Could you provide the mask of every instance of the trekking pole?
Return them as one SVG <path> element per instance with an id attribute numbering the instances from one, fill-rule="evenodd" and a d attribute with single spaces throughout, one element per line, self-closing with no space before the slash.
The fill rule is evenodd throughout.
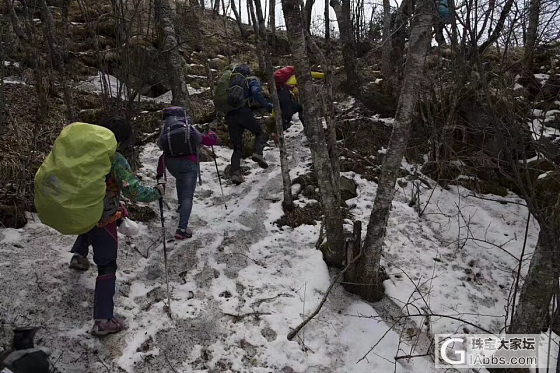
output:
<path id="1" fill-rule="evenodd" d="M 168 272 L 168 264 L 167 257 L 166 240 L 164 220 L 163 203 L 163 198 L 160 198 L 159 201 L 160 213 L 162 228 L 163 245 L 164 255 L 165 276 L 166 278 L 167 306 L 166 312 L 167 312 L 170 318 L 172 318 L 171 312 L 170 301 L 169 285 Z M 165 306 L 164 309 L 165 311 Z"/>
<path id="2" fill-rule="evenodd" d="M 214 157 L 213 157 L 218 178 L 221 191 L 222 197 L 224 201 L 224 205 L 226 210 L 227 210 L 227 203 L 225 202 L 225 198 L 222 185 L 221 178 L 220 176 L 216 158 L 216 155 L 214 151 L 213 146 L 211 146 L 212 154 L 213 152 Z"/>

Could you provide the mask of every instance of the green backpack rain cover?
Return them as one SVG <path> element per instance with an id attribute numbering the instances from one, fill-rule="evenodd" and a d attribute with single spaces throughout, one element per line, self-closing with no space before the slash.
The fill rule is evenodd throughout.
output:
<path id="1" fill-rule="evenodd" d="M 114 134 L 110 130 L 100 126 L 77 122 L 66 126 L 55 141 L 52 150 L 38 170 L 35 176 L 35 205 L 41 222 L 66 235 L 85 233 L 95 226 L 101 218 L 104 208 L 104 199 L 106 191 L 106 177 L 111 169 L 111 158 L 116 152 L 117 144 Z"/>

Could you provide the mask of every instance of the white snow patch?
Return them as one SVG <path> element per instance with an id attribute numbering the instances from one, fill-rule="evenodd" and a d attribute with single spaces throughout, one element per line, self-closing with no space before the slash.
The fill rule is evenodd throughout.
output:
<path id="1" fill-rule="evenodd" d="M 11 228 L 7 228 L 0 230 L 2 234 L 2 238 L 0 242 L 0 243 L 7 244 L 11 244 L 18 243 L 21 241 L 22 237 L 22 233 L 20 230 Z"/>
<path id="2" fill-rule="evenodd" d="M 18 78 L 12 77 L 5 77 L 3 80 L 4 84 L 14 84 L 27 85 L 27 83 L 22 80 Z"/>

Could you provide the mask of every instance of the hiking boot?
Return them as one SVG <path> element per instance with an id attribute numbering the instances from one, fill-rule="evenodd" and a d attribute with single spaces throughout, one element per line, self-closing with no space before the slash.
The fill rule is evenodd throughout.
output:
<path id="1" fill-rule="evenodd" d="M 192 232 L 188 227 L 184 230 L 180 228 L 177 229 L 174 237 L 180 240 L 190 238 L 192 237 Z"/>
<path id="2" fill-rule="evenodd" d="M 234 173 L 236 174 L 231 175 L 231 180 L 233 184 L 238 185 L 244 182 L 244 180 L 243 176 L 239 173 Z"/>
<path id="3" fill-rule="evenodd" d="M 93 336 L 105 336 L 105 335 L 117 333 L 125 329 L 126 329 L 124 323 L 115 317 L 111 319 L 107 320 L 95 320 L 94 324 L 90 332 Z"/>
<path id="4" fill-rule="evenodd" d="M 268 168 L 268 164 L 264 159 L 263 155 L 260 155 L 256 153 L 253 153 L 252 156 L 252 160 L 258 163 L 260 167 L 264 169 Z"/>
<path id="5" fill-rule="evenodd" d="M 69 268 L 74 269 L 80 271 L 86 271 L 90 268 L 90 263 L 87 257 L 84 257 L 79 254 L 74 254 L 70 261 Z"/>

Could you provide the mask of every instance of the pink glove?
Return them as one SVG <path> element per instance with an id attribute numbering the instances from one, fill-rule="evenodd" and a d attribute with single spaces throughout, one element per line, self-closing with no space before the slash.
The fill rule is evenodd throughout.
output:
<path id="1" fill-rule="evenodd" d="M 209 145 L 221 145 L 222 143 L 222 142 L 218 137 L 216 133 L 212 131 L 209 131 L 207 136 L 214 144 L 207 144 Z M 206 144 L 204 144 L 204 140 L 203 143 L 203 145 L 206 145 L 208 145 Z"/>

